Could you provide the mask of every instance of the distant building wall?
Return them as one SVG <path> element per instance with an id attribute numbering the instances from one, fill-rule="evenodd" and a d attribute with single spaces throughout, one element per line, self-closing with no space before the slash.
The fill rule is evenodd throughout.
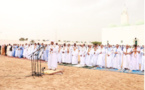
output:
<path id="1" fill-rule="evenodd" d="M 128 45 L 126 44 L 130 45 L 134 45 L 134 41 L 136 37 L 138 41 L 138 45 L 143 45 L 144 43 L 145 38 L 144 40 L 145 33 L 144 30 L 144 25 L 137 25 L 135 26 L 131 26 L 117 27 L 107 28 L 103 28 L 102 33 L 102 42 L 105 46 L 106 45 L 108 40 L 109 44 L 114 45 L 119 44 Z"/>

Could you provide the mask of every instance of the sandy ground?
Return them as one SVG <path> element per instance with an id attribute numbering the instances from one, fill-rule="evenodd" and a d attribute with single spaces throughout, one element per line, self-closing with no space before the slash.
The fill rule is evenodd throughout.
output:
<path id="1" fill-rule="evenodd" d="M 106 71 L 91 70 L 82 68 L 70 67 L 64 66 L 60 66 L 57 68 L 62 68 L 65 70 L 63 75 L 45 75 L 42 77 L 34 77 L 36 78 L 31 77 L 27 77 L 25 76 L 30 75 L 31 71 L 31 63 L 29 60 L 12 58 L 10 57 L 0 56 L 0 90 L 18 90 L 22 89 L 27 90 L 69 90 L 143 90 L 144 88 L 144 76 L 142 75 L 130 74 L 114 72 Z M 48 67 L 46 63 L 42 63 L 43 68 L 44 67 Z"/>

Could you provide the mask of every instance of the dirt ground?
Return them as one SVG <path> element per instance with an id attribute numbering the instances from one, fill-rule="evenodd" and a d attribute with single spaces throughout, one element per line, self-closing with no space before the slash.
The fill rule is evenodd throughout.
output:
<path id="1" fill-rule="evenodd" d="M 10 57 L 0 56 L 0 90 L 21 90 L 19 89 L 28 90 L 143 90 L 144 88 L 144 77 L 143 75 L 129 74 L 116 72 L 104 71 L 93 70 L 81 68 L 72 67 L 62 66 L 58 66 L 58 68 L 64 69 L 64 74 L 62 75 L 45 75 L 42 77 L 34 77 L 36 78 L 30 77 L 26 77 L 26 76 L 31 74 L 31 64 L 30 60 L 13 58 Z M 44 67 L 48 67 L 46 63 L 42 63 L 43 68 Z"/>

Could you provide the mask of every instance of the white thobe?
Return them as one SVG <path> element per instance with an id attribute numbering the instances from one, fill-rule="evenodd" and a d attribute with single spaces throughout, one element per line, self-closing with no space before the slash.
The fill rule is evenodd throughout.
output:
<path id="1" fill-rule="evenodd" d="M 23 57 L 26 58 L 28 51 L 28 45 L 25 45 L 24 48 Z"/>
<path id="2" fill-rule="evenodd" d="M 73 48 L 72 53 L 72 64 L 78 64 L 78 49 L 74 50 Z"/>
<path id="3" fill-rule="evenodd" d="M 92 56 L 91 61 L 92 65 L 95 66 L 97 65 L 98 56 L 99 52 L 98 54 L 98 49 L 95 51 L 93 48 L 91 51 Z"/>
<path id="4" fill-rule="evenodd" d="M 28 49 L 26 57 L 28 59 L 32 59 L 31 55 L 32 53 L 32 47 L 34 46 L 30 45 L 32 46 L 28 46 Z"/>
<path id="5" fill-rule="evenodd" d="M 7 46 L 7 56 L 9 56 L 10 46 Z"/>
<path id="6" fill-rule="evenodd" d="M 50 45 L 49 50 L 48 64 L 48 68 L 51 69 L 55 70 L 57 67 L 57 59 L 58 47 L 57 47 L 54 45 Z M 52 48 L 52 52 L 51 50 Z"/>
<path id="7" fill-rule="evenodd" d="M 37 60 L 38 58 L 38 53 L 37 49 L 38 51 L 38 46 L 34 46 L 34 44 L 31 49 L 31 54 L 34 53 L 32 57 L 33 57 L 33 60 Z"/>
<path id="8" fill-rule="evenodd" d="M 145 58 L 145 54 L 143 57 L 142 55 L 142 62 L 141 67 L 141 71 L 145 70 L 144 69 Z"/>
<path id="9" fill-rule="evenodd" d="M 81 47 L 79 54 L 80 56 L 80 63 L 83 67 L 85 65 L 86 53 L 86 48 L 85 47 Z"/>
<path id="10" fill-rule="evenodd" d="M 128 68 L 129 70 L 130 65 L 130 61 L 131 57 L 130 59 L 131 55 L 129 54 L 125 55 L 124 53 L 123 56 L 123 69 L 126 68 Z M 126 49 L 124 49 L 123 52 L 126 53 L 130 53 L 131 51 L 131 49 L 127 49 L 127 52 Z"/>
<path id="11" fill-rule="evenodd" d="M 142 54 L 141 59 L 142 60 L 141 67 L 141 71 L 145 70 L 144 69 L 145 57 L 145 53 L 144 49 L 145 51 L 144 47 L 142 50 L 141 48 L 141 56 Z"/>
<path id="12" fill-rule="evenodd" d="M 62 63 L 62 55 L 61 50 L 59 53 L 58 51 L 57 58 L 58 63 Z"/>
<path id="13" fill-rule="evenodd" d="M 143 61 L 142 57 L 143 59 L 144 49 L 140 49 L 140 58 L 139 56 L 140 61 L 139 62 L 141 63 L 138 63 L 142 65 L 142 59 Z"/>
<path id="14" fill-rule="evenodd" d="M 38 57 L 40 60 L 44 60 L 44 49 L 45 51 L 44 46 L 39 47 L 41 48 L 39 53 Z"/>
<path id="15" fill-rule="evenodd" d="M 62 59 L 62 62 L 65 63 L 66 63 L 66 59 L 67 47 L 63 47 L 61 50 L 61 53 L 62 57 L 61 55 Z"/>
<path id="16" fill-rule="evenodd" d="M 137 54 L 139 55 L 138 58 L 138 63 L 141 64 L 142 62 L 142 57 L 141 48 L 139 47 L 138 46 L 137 51 L 139 51 L 141 52 Z"/>
<path id="17" fill-rule="evenodd" d="M 19 46 L 17 53 L 17 57 L 19 57 L 21 53 L 20 50 L 21 46 Z"/>
<path id="18" fill-rule="evenodd" d="M 134 51 L 132 55 L 131 54 L 130 66 L 130 70 L 139 70 L 139 62 L 138 64 L 139 60 L 139 54 L 137 52 L 135 55 Z"/>
<path id="19" fill-rule="evenodd" d="M 66 53 L 66 63 L 71 63 L 71 55 L 72 57 L 71 53 Z"/>
<path id="20" fill-rule="evenodd" d="M 91 50 L 87 49 L 86 59 L 85 62 L 86 66 L 92 66 L 92 60 L 91 62 L 92 56 L 91 49 L 89 49 Z"/>
<path id="21" fill-rule="evenodd" d="M 122 56 L 121 58 L 122 54 L 121 56 L 122 52 L 123 51 L 119 48 L 117 49 L 116 47 L 114 50 L 114 53 L 117 52 L 118 54 L 113 54 L 113 68 L 120 69 L 121 69 L 121 65 L 122 61 L 121 62 Z"/>
<path id="22" fill-rule="evenodd" d="M 16 48 L 15 57 L 18 57 L 19 53 L 19 47 Z"/>
<path id="23" fill-rule="evenodd" d="M 99 50 L 98 48 L 98 54 L 99 52 L 97 63 L 99 66 L 105 66 L 105 58 L 106 50 L 104 48 L 100 48 Z M 102 53 L 101 54 L 101 52 L 102 52 Z"/>
<path id="24" fill-rule="evenodd" d="M 113 60 L 112 62 L 113 56 L 113 49 L 112 48 L 108 48 L 107 51 L 107 66 L 108 68 L 113 67 Z"/>
<path id="25" fill-rule="evenodd" d="M 68 49 L 66 50 L 69 50 L 69 53 L 66 52 L 66 63 L 71 63 L 72 61 L 72 47 L 70 46 L 66 48 Z"/>

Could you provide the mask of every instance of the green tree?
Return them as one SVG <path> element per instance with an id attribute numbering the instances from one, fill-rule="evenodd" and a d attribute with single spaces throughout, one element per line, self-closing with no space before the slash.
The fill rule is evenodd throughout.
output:
<path id="1" fill-rule="evenodd" d="M 95 41 L 90 43 L 94 44 L 92 45 L 101 45 L 103 43 L 101 42 Z"/>
<path id="2" fill-rule="evenodd" d="M 19 41 L 25 41 L 25 38 L 20 38 Z"/>
<path id="3" fill-rule="evenodd" d="M 25 41 L 28 41 L 28 38 L 26 38 Z"/>

